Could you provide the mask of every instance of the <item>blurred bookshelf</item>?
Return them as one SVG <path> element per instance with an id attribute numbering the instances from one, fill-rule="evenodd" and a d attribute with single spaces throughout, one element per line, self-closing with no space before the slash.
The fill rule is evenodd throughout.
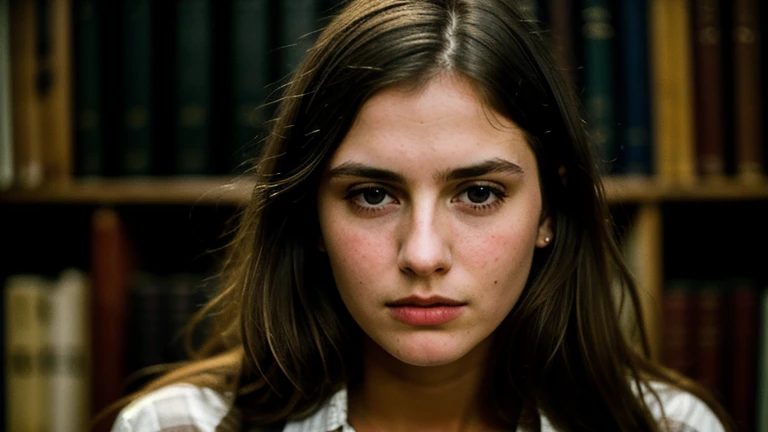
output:
<path id="1" fill-rule="evenodd" d="M 131 178 L 99 179 L 73 179 L 45 185 L 30 190 L 12 189 L 0 192 L 0 203 L 12 204 L 54 203 L 67 204 L 172 204 L 244 206 L 250 198 L 254 182 L 246 178 L 233 178 L 221 176 L 201 177 Z M 714 180 L 694 185 L 668 185 L 651 178 L 632 178 L 610 177 L 603 180 L 604 187 L 609 204 L 642 204 L 685 201 L 736 201 L 768 199 L 768 180 L 749 183 L 737 180 Z"/>
<path id="2" fill-rule="evenodd" d="M 199 0 L 98 2 L 94 0 L 0 1 L 0 60 L 0 104 L 0 245 L 11 257 L 0 269 L 5 313 L 13 300 L 6 293 L 28 292 L 24 304 L 37 304 L 44 292 L 59 290 L 89 295 L 95 322 L 90 375 L 96 384 L 67 399 L 90 398 L 85 407 L 69 407 L 96 412 L 125 392 L 125 378 L 139 366 L 180 359 L 178 351 L 167 352 L 170 330 L 189 315 L 213 283 L 216 257 L 231 234 L 229 223 L 249 200 L 255 185 L 244 164 L 257 153 L 270 112 L 267 108 L 317 32 L 345 0 Z M 768 7 L 750 0 L 523 0 L 524 12 L 547 28 L 558 64 L 582 95 L 589 128 L 602 159 L 609 161 L 603 183 L 622 250 L 638 283 L 653 357 L 706 385 L 734 416 L 741 429 L 768 432 L 768 414 L 756 409 L 768 400 L 768 276 L 759 247 L 768 243 L 768 112 L 765 105 L 768 86 L 760 73 L 768 64 L 768 44 L 751 43 L 767 23 Z M 57 81 L 41 95 L 37 65 L 43 55 Z M 38 397 L 32 391 L 0 414 L 0 422 L 13 430 L 7 413 Z M 36 52 L 33 41 L 42 34 L 56 39 L 49 52 Z M 7 377 L 0 381 L 0 406 L 12 399 Z M 37 20 L 41 4 L 49 6 L 50 20 Z M 130 352 L 134 346 L 151 347 L 141 359 Z M 184 69 L 196 71 L 182 82 L 177 74 Z M 53 28 L 37 34 L 39 22 L 47 22 Z M 29 402 L 39 413 L 46 409 Z"/>

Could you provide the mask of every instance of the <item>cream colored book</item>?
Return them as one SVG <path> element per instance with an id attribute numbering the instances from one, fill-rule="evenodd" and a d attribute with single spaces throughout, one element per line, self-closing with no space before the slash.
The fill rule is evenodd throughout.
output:
<path id="1" fill-rule="evenodd" d="M 47 431 L 52 432 L 78 432 L 88 430 L 90 409 L 90 313 L 89 280 L 84 272 L 74 269 L 66 269 L 53 287 L 49 300 L 51 325 L 49 335 L 50 368 L 49 373 L 49 425 Z"/>
<path id="2" fill-rule="evenodd" d="M 48 408 L 48 381 L 45 369 L 44 353 L 49 331 L 49 320 L 47 300 L 49 289 L 49 282 L 44 278 L 33 275 L 15 275 L 6 280 L 5 294 L 6 367 L 5 371 L 6 385 L 6 403 L 7 425 L 12 432 L 38 432 L 47 430 Z"/>

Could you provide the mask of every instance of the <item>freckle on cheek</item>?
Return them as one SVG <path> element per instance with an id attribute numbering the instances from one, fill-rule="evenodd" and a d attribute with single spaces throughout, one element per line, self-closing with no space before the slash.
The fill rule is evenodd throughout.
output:
<path id="1" fill-rule="evenodd" d="M 498 282 L 498 280 L 494 280 L 494 284 L 497 284 Z"/>

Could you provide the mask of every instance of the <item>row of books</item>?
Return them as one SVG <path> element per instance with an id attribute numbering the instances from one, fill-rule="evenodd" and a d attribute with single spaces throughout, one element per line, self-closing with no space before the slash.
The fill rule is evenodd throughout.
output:
<path id="1" fill-rule="evenodd" d="M 737 423 L 739 430 L 768 432 L 768 335 L 768 285 L 764 288 L 752 279 L 735 278 L 721 280 L 675 279 L 668 281 L 661 303 L 663 327 L 662 334 L 662 360 L 668 366 L 697 381 L 706 387 L 721 401 Z"/>
<path id="2" fill-rule="evenodd" d="M 653 174 L 664 182 L 688 184 L 701 179 L 719 179 L 731 177 L 748 182 L 760 181 L 766 175 L 767 142 L 765 129 L 767 85 L 762 78 L 768 55 L 761 32 L 767 21 L 768 9 L 755 0 L 538 0 L 537 16 L 549 31 L 559 66 L 570 73 L 584 104 L 593 141 L 599 150 L 606 174 Z"/>
<path id="3" fill-rule="evenodd" d="M 33 188 L 47 181 L 70 179 L 74 174 L 85 177 L 175 175 L 209 175 L 238 173 L 257 151 L 263 124 L 272 115 L 271 97 L 304 56 L 319 30 L 342 2 L 333 0 L 230 0 L 224 1 L 198 0 L 101 2 L 96 0 L 0 1 L 0 56 L 0 95 L 0 189 L 15 186 Z"/>
<path id="4" fill-rule="evenodd" d="M 5 322 L 4 353 L 6 366 L 2 381 L 5 388 L 5 415 L 9 431 L 42 431 L 79 432 L 87 430 L 94 415 L 115 399 L 105 401 L 94 399 L 97 394 L 103 394 L 105 384 L 119 382 L 120 386 L 109 390 L 116 396 L 135 390 L 154 375 L 144 372 L 145 367 L 187 360 L 184 335 L 185 326 L 209 296 L 204 277 L 194 274 L 163 275 L 140 272 L 129 275 L 122 313 L 109 318 L 111 322 L 119 324 L 119 332 L 110 333 L 109 346 L 99 339 L 99 327 L 109 323 L 89 319 L 94 315 L 100 315 L 99 311 L 91 310 L 92 298 L 100 295 L 91 289 L 92 284 L 87 273 L 70 267 L 54 280 L 37 274 L 20 274 L 7 277 L 3 293 Z M 114 361 L 116 352 L 120 363 L 104 365 L 104 361 Z M 103 374 L 105 370 L 114 375 L 111 381 Z M 203 333 L 199 332 L 193 344 L 200 342 Z"/>
<path id="5" fill-rule="evenodd" d="M 87 366 L 81 382 L 70 376 L 69 399 L 74 401 L 78 391 L 84 415 L 77 414 L 65 422 L 56 419 L 46 405 L 26 403 L 31 399 L 46 400 L 17 387 L 18 380 L 8 378 L 14 369 L 16 355 L 7 348 L 0 357 L 0 368 L 6 372 L 0 380 L 0 407 L 0 424 L 17 425 L 6 430 L 49 430 L 36 427 L 49 421 L 60 426 L 55 430 L 82 431 L 83 418 L 88 422 L 98 413 L 148 380 L 152 376 L 136 372 L 147 366 L 183 360 L 187 354 L 182 327 L 199 307 L 207 301 L 216 282 L 210 275 L 215 264 L 197 257 L 202 254 L 207 255 L 207 241 L 183 227 L 184 234 L 177 234 L 165 224 L 164 216 L 155 209 L 149 219 L 136 214 L 135 208 L 105 208 L 85 209 L 86 214 L 76 213 L 77 218 L 88 218 L 81 224 L 69 224 L 69 229 L 77 231 L 73 236 L 48 237 L 43 230 L 17 238 L 9 238 L 9 245 L 24 261 L 8 259 L 8 265 L 0 269 L 1 306 L 4 328 L 0 333 L 0 346 L 8 347 L 8 343 L 24 345 L 32 342 L 29 331 L 19 331 L 15 325 L 17 315 L 26 310 L 27 322 L 37 322 L 38 328 L 49 328 L 50 336 L 40 329 L 36 334 L 44 340 L 63 344 L 75 339 L 85 354 L 79 356 Z M 46 327 L 54 319 L 34 320 L 33 311 L 52 311 L 50 297 L 62 286 L 72 287 L 66 292 L 77 292 L 78 298 L 66 302 L 62 312 L 70 321 Z M 35 285 L 39 306 L 29 306 L 30 301 L 18 300 L 11 295 L 16 280 L 27 281 L 26 285 Z M 41 237 L 47 237 L 53 253 L 28 254 L 19 242 L 39 243 Z M 97 431 L 108 430 L 113 416 L 98 424 Z M 205 333 L 204 325 L 191 342 L 197 347 Z M 39 377 L 49 380 L 47 369 L 37 370 Z M 192 242 L 181 241 L 181 235 L 193 236 Z M 75 318 L 79 319 L 77 329 L 71 326 Z M 75 408 L 70 404 L 61 406 L 70 411 Z M 168 242 L 180 250 L 167 249 Z M 154 238 L 151 242 L 144 241 L 146 236 Z M 187 255 L 185 249 L 196 248 Z M 58 215 L 63 221 L 67 215 Z"/>
<path id="6" fill-rule="evenodd" d="M 5 366 L 2 383 L 5 387 L 5 413 L 7 430 L 18 431 L 48 431 L 71 432 L 87 430 L 90 419 L 91 351 L 88 301 L 90 293 L 87 277 L 80 270 L 68 269 L 55 281 L 36 275 L 13 275 L 6 280 L 3 293 L 4 355 Z"/>
<path id="7" fill-rule="evenodd" d="M 35 186 L 47 179 L 65 179 L 73 173 L 84 177 L 230 174 L 243 171 L 257 150 L 281 83 L 302 58 L 318 31 L 343 4 L 343 0 L 226 0 L 176 0 L 172 2 L 129 0 L 109 5 L 93 0 L 18 1 L 0 3 L 8 46 L 0 47 L 4 68 L 0 70 L 0 84 L 14 95 L 0 100 L 0 186 Z M 760 76 L 767 57 L 759 29 L 768 13 L 754 0 L 520 0 L 523 11 L 543 26 L 561 68 L 569 74 L 583 99 L 592 136 L 608 174 L 653 175 L 670 182 L 689 183 L 697 179 L 735 176 L 746 181 L 761 180 L 766 170 L 765 96 L 768 92 Z M 50 22 L 51 29 L 39 28 L 38 23 Z M 46 13 L 51 20 L 36 19 Z"/>

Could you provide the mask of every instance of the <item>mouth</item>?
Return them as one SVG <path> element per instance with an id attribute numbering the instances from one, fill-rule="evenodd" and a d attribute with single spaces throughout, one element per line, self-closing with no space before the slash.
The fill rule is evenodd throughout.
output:
<path id="1" fill-rule="evenodd" d="M 462 302 L 449 298 L 438 296 L 423 297 L 415 296 L 410 296 L 405 298 L 400 299 L 387 303 L 386 306 L 391 307 L 406 307 L 404 306 L 425 308 L 436 307 L 456 307 L 466 305 L 466 302 Z"/>
<path id="2" fill-rule="evenodd" d="M 406 297 L 386 304 L 393 318 L 407 325 L 419 327 L 426 327 L 443 325 L 459 317 L 464 311 L 467 303 L 447 298 L 436 296 L 426 298 L 415 296 Z"/>

